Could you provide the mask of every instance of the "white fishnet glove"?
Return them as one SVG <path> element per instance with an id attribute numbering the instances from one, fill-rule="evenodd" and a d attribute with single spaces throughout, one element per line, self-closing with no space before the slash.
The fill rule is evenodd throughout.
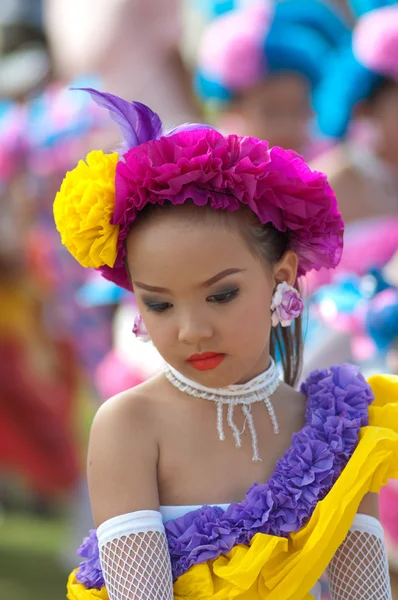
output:
<path id="1" fill-rule="evenodd" d="M 101 525 L 97 531 L 101 565 L 108 594 L 110 600 L 173 600 L 173 588 L 170 558 L 161 513 L 154 511 L 138 511 L 110 519 Z"/>
<path id="2" fill-rule="evenodd" d="M 335 554 L 327 570 L 330 588 L 331 600 L 392 600 L 392 596 L 389 577 L 388 561 L 384 544 L 384 533 L 380 522 L 375 518 L 365 515 L 357 515 L 346 538 Z"/>

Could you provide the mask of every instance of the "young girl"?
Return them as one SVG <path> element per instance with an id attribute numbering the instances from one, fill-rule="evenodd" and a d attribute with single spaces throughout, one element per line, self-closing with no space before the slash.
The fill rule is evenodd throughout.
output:
<path id="1" fill-rule="evenodd" d="M 134 292 L 149 336 L 167 364 L 164 372 L 135 388 L 114 397 L 101 407 L 92 426 L 87 472 L 96 529 L 79 551 L 86 560 L 68 581 L 68 600 L 153 600 L 302 599 L 319 598 L 319 577 L 327 567 L 334 600 L 353 598 L 391 599 L 382 528 L 378 522 L 377 493 L 388 477 L 398 476 L 398 440 L 396 412 L 397 379 L 376 376 L 369 386 L 354 366 L 344 365 L 311 374 L 299 393 L 294 388 L 301 360 L 300 316 L 303 306 L 296 285 L 297 277 L 314 268 L 332 268 L 338 263 L 342 247 L 343 226 L 334 195 L 323 174 L 311 171 L 299 156 L 255 138 L 223 135 L 205 125 L 184 125 L 164 134 L 159 117 L 145 106 L 91 90 L 93 97 L 112 112 L 122 129 L 127 149 L 123 156 L 94 151 L 65 178 L 54 204 L 55 220 L 63 242 L 83 266 L 99 269 L 106 278 Z M 283 380 L 273 360 L 277 348 L 283 360 Z"/>

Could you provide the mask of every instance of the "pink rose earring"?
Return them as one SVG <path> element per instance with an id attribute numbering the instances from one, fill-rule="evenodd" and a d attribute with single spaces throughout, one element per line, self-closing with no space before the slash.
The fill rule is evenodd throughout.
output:
<path id="1" fill-rule="evenodd" d="M 303 302 L 298 291 L 286 282 L 283 282 L 278 284 L 272 299 L 271 309 L 272 313 L 272 326 L 275 327 L 279 324 L 283 327 L 289 327 L 294 319 L 298 317 L 302 312 L 304 307 Z"/>
<path id="2" fill-rule="evenodd" d="M 139 313 L 135 318 L 134 321 L 134 325 L 132 331 L 135 336 L 142 342 L 146 342 L 150 341 L 150 338 L 143 321 L 142 317 Z"/>

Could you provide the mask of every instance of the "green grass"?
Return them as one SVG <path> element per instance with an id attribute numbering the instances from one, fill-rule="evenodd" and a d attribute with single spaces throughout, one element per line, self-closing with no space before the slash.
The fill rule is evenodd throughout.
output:
<path id="1" fill-rule="evenodd" d="M 5 515 L 0 522 L 0 600 L 65 600 L 66 595 L 65 590 L 67 573 L 60 564 L 60 557 L 63 541 L 65 537 L 65 524 L 60 520 L 45 520 L 28 516 L 12 515 Z"/>

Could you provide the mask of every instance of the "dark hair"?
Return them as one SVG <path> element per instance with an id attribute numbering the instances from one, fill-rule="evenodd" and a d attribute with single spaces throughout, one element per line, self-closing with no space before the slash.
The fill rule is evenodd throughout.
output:
<path id="1" fill-rule="evenodd" d="M 291 386 L 296 386 L 301 372 L 303 353 L 302 316 L 300 315 L 291 327 L 283 327 L 279 325 L 271 330 L 270 345 L 270 353 L 276 362 L 280 359 L 283 367 L 284 381 Z M 250 215 L 242 229 L 245 238 L 253 250 L 272 266 L 280 261 L 290 246 L 290 239 L 289 232 L 282 232 L 278 230 L 271 224 L 262 225 L 250 210 Z M 299 290 L 297 282 L 295 287 Z"/>
<path id="2" fill-rule="evenodd" d="M 218 211 L 208 210 L 189 203 L 192 211 L 192 220 L 202 219 L 211 214 L 218 214 L 225 222 L 227 226 L 237 226 L 254 254 L 261 257 L 271 267 L 280 261 L 290 246 L 289 232 L 282 232 L 278 230 L 270 223 L 263 225 L 249 207 L 243 206 L 235 213 L 223 210 Z M 279 325 L 271 330 L 270 345 L 270 353 L 276 362 L 281 360 L 283 369 L 284 381 L 289 385 L 294 386 L 297 382 L 301 371 L 303 350 L 302 331 L 302 319 L 300 315 L 291 327 L 283 327 Z M 175 205 L 167 203 L 162 206 L 156 205 L 148 205 L 142 211 L 138 212 L 134 226 L 145 221 L 149 217 L 159 216 Z M 232 217 L 236 214 L 240 218 Z"/>

